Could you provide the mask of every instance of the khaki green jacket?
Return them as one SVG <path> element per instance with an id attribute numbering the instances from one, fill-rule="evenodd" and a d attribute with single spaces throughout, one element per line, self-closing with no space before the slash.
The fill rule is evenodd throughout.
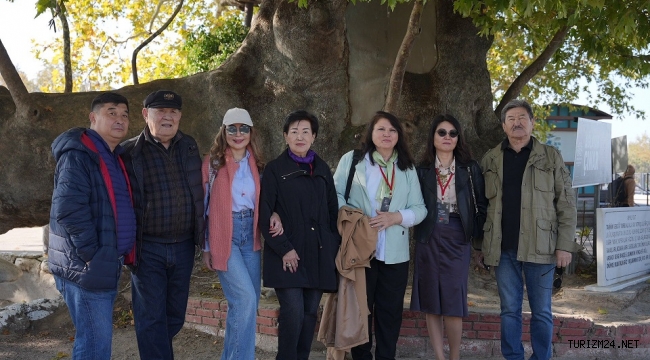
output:
<path id="1" fill-rule="evenodd" d="M 524 172 L 521 189 L 521 215 L 517 257 L 519 261 L 550 264 L 555 262 L 555 249 L 571 252 L 579 251 L 580 247 L 574 240 L 577 220 L 576 201 L 569 173 L 559 152 L 553 147 L 542 144 L 533 137 L 533 147 Z M 501 225 L 503 182 L 503 151 L 500 144 L 485 154 L 481 162 L 481 166 L 485 182 L 485 194 L 489 202 L 486 221 L 484 225 L 484 238 L 475 242 L 474 247 L 483 251 L 486 265 L 498 266 L 501 253 L 502 230 Z"/>

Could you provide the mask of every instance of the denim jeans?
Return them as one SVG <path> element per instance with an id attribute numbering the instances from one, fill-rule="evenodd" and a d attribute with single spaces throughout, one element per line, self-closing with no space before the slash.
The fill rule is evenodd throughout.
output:
<path id="1" fill-rule="evenodd" d="M 132 299 L 136 336 L 141 360 L 154 359 L 160 359 L 169 360 L 173 359 L 172 339 L 181 329 L 184 323 L 189 291 L 189 284 L 194 262 L 195 246 L 193 241 L 189 240 L 177 243 L 160 243 L 144 241 L 141 245 L 140 255 L 138 265 L 132 276 Z"/>
<path id="2" fill-rule="evenodd" d="M 499 264 L 495 270 L 501 305 L 501 351 L 504 358 L 508 360 L 524 360 L 524 351 L 521 338 L 522 334 L 522 310 L 524 279 L 522 275 L 522 271 L 525 278 L 526 288 L 531 311 L 530 334 L 533 353 L 530 359 L 535 360 L 548 360 L 552 355 L 552 341 L 553 323 L 551 305 L 552 288 L 555 264 L 540 264 L 517 261 L 517 250 L 502 251 Z"/>
<path id="3" fill-rule="evenodd" d="M 62 295 L 67 305 L 76 330 L 72 356 L 72 360 L 97 360 L 104 359 L 109 360 L 111 356 L 112 334 L 113 325 L 112 321 L 113 307 L 118 289 L 105 291 L 93 291 L 87 290 L 70 281 L 54 275 L 56 287 Z"/>
<path id="4" fill-rule="evenodd" d="M 278 352 L 276 356 L 276 360 L 305 360 L 309 358 L 312 341 L 314 336 L 318 310 L 323 291 L 318 289 L 296 288 L 275 288 L 280 306 L 278 337 Z"/>
<path id="5" fill-rule="evenodd" d="M 261 287 L 260 251 L 253 251 L 254 240 L 253 231 L 253 212 L 247 214 L 233 213 L 233 230 L 231 250 L 227 265 L 227 271 L 217 271 L 228 305 L 224 345 L 221 360 L 255 360 L 255 344 L 257 309 L 259 302 Z"/>

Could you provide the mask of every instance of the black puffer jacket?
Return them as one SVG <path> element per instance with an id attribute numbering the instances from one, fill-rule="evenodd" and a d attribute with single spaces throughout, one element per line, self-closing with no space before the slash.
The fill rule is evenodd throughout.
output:
<path id="1" fill-rule="evenodd" d="M 320 289 L 326 291 L 336 291 L 338 285 L 335 259 L 340 242 L 340 237 L 337 230 L 338 201 L 332 175 L 329 166 L 320 158 L 316 156 L 313 163 L 313 175 L 311 176 L 294 162 L 285 151 L 276 159 L 268 163 L 264 171 L 261 187 L 259 225 L 265 240 L 263 248 L 263 272 L 264 286 L 278 288 L 303 288 Z M 296 250 L 300 259 L 297 273 L 283 271 L 282 257 L 291 250 Z M 271 238 L 269 231 L 270 215 L 275 211 L 280 216 L 285 234 Z"/>
<path id="2" fill-rule="evenodd" d="M 467 241 L 471 239 L 481 239 L 483 236 L 483 227 L 486 217 L 487 200 L 485 196 L 484 185 L 484 181 L 480 167 L 477 162 L 473 160 L 468 163 L 462 163 L 456 160 L 455 186 L 458 208 Z M 430 235 L 434 228 L 437 222 L 436 216 L 437 212 L 437 180 L 436 175 L 435 164 L 416 167 L 424 201 L 428 211 L 427 217 L 420 224 L 416 226 L 414 234 L 416 241 L 423 243 L 427 243 Z M 471 193 L 471 185 L 469 177 L 470 170 L 476 199 L 476 208 L 474 204 L 474 198 Z M 478 215 L 475 213 L 478 208 Z"/>
<path id="3" fill-rule="evenodd" d="M 58 136 L 52 145 L 52 153 L 57 163 L 54 178 L 54 187 L 50 217 L 48 260 L 50 270 L 55 275 L 77 284 L 85 289 L 96 291 L 115 290 L 117 285 L 122 266 L 118 259 L 116 224 L 114 211 L 110 199 L 106 181 L 100 170 L 100 155 L 90 149 L 82 143 L 82 138 L 87 130 L 83 128 L 73 128 Z"/>

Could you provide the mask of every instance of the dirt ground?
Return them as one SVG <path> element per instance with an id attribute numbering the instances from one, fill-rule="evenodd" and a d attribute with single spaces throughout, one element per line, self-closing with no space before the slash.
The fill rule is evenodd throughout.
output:
<path id="1" fill-rule="evenodd" d="M 553 301 L 553 309 L 554 313 L 591 319 L 602 324 L 617 323 L 635 323 L 647 320 L 650 313 L 650 285 L 645 283 L 633 286 L 624 292 L 629 296 L 615 296 L 587 293 L 582 290 L 584 286 L 597 283 L 593 265 L 583 264 L 574 274 L 562 276 L 562 288 L 554 292 Z M 53 315 L 35 323 L 32 329 L 24 334 L 0 334 L 0 359 L 63 359 L 70 358 L 75 332 L 65 307 Z M 120 285 L 120 293 L 114 309 L 114 320 L 113 359 L 137 359 L 137 347 L 130 309 L 130 275 L 126 271 Z M 175 338 L 174 345 L 176 359 L 212 359 L 219 358 L 223 344 L 223 338 L 184 328 Z M 499 312 L 499 301 L 493 274 L 473 266 L 470 272 L 468 303 L 471 312 Z M 197 261 L 191 283 L 190 296 L 224 299 L 216 274 L 204 269 L 200 261 Z M 277 301 L 271 291 L 263 291 L 262 303 L 273 303 Z M 275 354 L 257 350 L 259 360 L 274 359 Z M 410 289 L 405 298 L 407 304 L 410 297 Z M 525 298 L 523 310 L 528 311 Z"/>

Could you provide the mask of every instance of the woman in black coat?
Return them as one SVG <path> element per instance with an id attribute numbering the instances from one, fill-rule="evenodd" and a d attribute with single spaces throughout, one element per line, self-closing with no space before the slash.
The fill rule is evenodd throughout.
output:
<path id="1" fill-rule="evenodd" d="M 317 319 L 317 311 L 323 291 L 336 291 L 338 285 L 335 260 L 340 240 L 336 227 L 338 203 L 334 182 L 329 166 L 310 148 L 316 138 L 318 130 L 318 120 L 314 115 L 302 110 L 288 114 L 283 129 L 284 137 L 288 147 L 279 157 L 267 164 L 262 177 L 260 204 L 260 228 L 265 239 L 263 254 L 263 286 L 275 288 L 280 305 L 277 360 L 308 359 Z M 275 237 L 271 237 L 269 219 L 274 211 L 280 216 L 284 229 L 284 234 Z"/>
<path id="2" fill-rule="evenodd" d="M 449 360 L 460 359 L 460 347 L 462 332 L 462 318 L 468 315 L 467 298 L 467 287 L 471 250 L 471 239 L 482 238 L 482 229 L 485 219 L 487 200 L 484 195 L 484 183 L 480 167 L 472 158 L 459 122 L 452 115 L 438 115 L 433 119 L 423 163 L 417 169 L 421 189 L 428 212 L 427 217 L 415 229 L 415 262 L 411 310 L 425 312 L 428 332 L 437 359 L 444 359 L 443 344 L 443 319 L 450 350 Z"/>

